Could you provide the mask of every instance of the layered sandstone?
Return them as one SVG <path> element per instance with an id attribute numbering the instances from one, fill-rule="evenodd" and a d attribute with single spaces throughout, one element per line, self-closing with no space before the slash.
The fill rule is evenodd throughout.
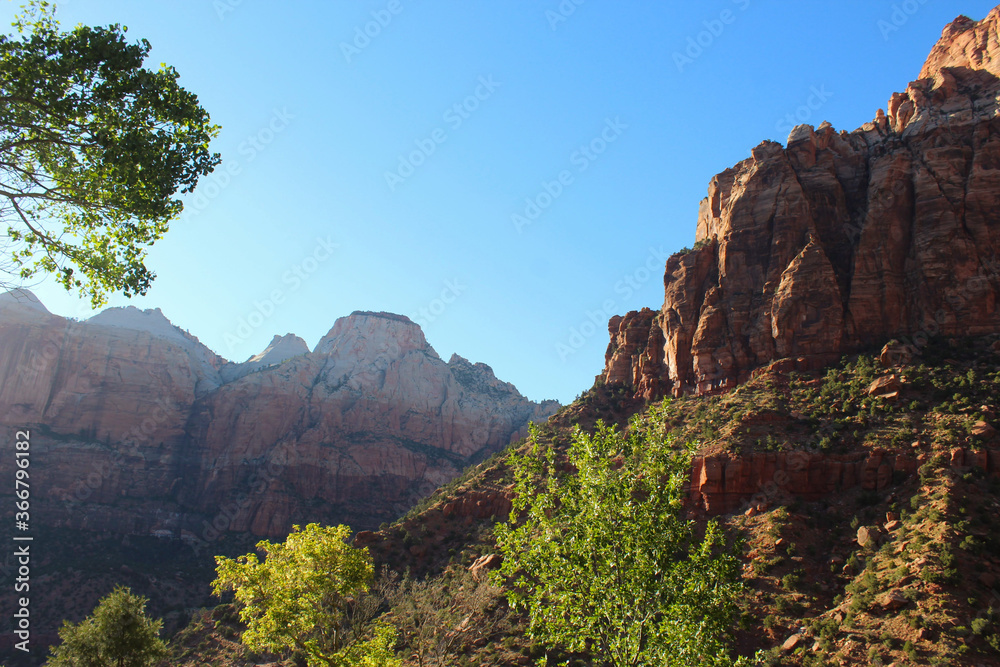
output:
<path id="1" fill-rule="evenodd" d="M 751 507 L 783 504 L 790 499 L 813 501 L 825 499 L 856 489 L 881 492 L 917 473 L 919 467 L 931 459 L 928 453 L 914 454 L 875 450 L 841 455 L 801 452 L 754 453 L 748 456 L 713 455 L 695 457 L 689 490 L 689 507 L 693 510 L 715 515 L 745 510 Z M 1000 450 L 956 448 L 949 452 L 945 465 L 960 471 L 977 468 L 995 477 L 1000 476 Z"/>
<path id="2" fill-rule="evenodd" d="M 206 541 L 227 530 L 280 536 L 298 521 L 346 522 L 356 528 L 370 528 L 395 517 L 474 461 L 507 445 L 531 420 L 543 421 L 559 406 L 554 402 L 535 404 L 495 377 L 490 367 L 455 357 L 445 364 L 429 344 L 418 326 L 404 317 L 383 313 L 355 313 L 339 320 L 311 353 L 297 336 L 276 337 L 265 351 L 242 364 L 228 363 L 155 311 L 117 308 L 80 323 L 54 316 L 29 295 L 20 299 L 0 296 L 0 423 L 9 429 L 32 429 L 32 466 L 46 473 L 38 477 L 33 516 L 51 525 L 123 532 L 168 534 Z"/>
<path id="3" fill-rule="evenodd" d="M 947 27 L 915 82 L 889 100 L 888 111 L 854 132 L 836 132 L 830 124 L 794 128 L 786 146 L 764 141 L 747 160 L 713 178 L 698 217 L 695 250 L 671 257 L 666 264 L 664 306 L 654 321 L 634 312 L 612 324 L 612 344 L 607 357 L 605 380 L 630 385 L 640 397 L 656 392 L 704 393 L 727 388 L 746 379 L 755 368 L 786 358 L 800 367 L 819 366 L 846 353 L 881 345 L 891 338 L 918 334 L 976 335 L 1000 331 L 1000 118 L 1000 11 L 999 7 L 980 23 L 962 17 Z"/>

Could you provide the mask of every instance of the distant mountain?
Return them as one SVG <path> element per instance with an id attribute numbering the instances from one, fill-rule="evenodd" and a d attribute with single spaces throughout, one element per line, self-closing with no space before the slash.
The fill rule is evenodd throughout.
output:
<path id="1" fill-rule="evenodd" d="M 27 290 L 0 296 L 0 423 L 10 429 L 32 429 L 32 467 L 39 472 L 33 496 L 35 516 L 49 525 L 122 533 L 167 535 L 207 543 L 226 531 L 282 536 L 297 521 L 345 522 L 358 529 L 374 527 L 397 516 L 473 462 L 507 445 L 531 420 L 542 421 L 557 409 L 557 402 L 533 403 L 495 376 L 488 366 L 454 358 L 446 364 L 426 341 L 420 327 L 398 314 L 356 312 L 339 320 L 312 352 L 297 336 L 276 337 L 264 351 L 242 363 L 229 363 L 170 322 L 158 309 L 111 308 L 81 323 L 53 315 Z"/>

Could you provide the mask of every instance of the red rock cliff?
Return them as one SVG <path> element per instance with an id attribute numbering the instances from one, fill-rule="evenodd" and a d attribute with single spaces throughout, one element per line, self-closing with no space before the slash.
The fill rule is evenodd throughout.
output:
<path id="1" fill-rule="evenodd" d="M 887 110 L 855 132 L 837 132 L 828 124 L 795 127 L 786 146 L 764 141 L 748 159 L 713 178 L 699 212 L 695 250 L 667 260 L 663 309 L 649 325 L 637 313 L 615 321 L 605 371 L 606 381 L 625 383 L 647 398 L 651 392 L 703 393 L 726 388 L 746 379 L 754 368 L 788 357 L 803 366 L 820 365 L 845 353 L 881 344 L 893 337 L 918 334 L 972 335 L 1000 331 L 1000 276 L 1000 48 L 998 7 L 983 22 L 960 18 L 947 27 L 916 81 L 890 99 Z M 662 354 L 652 349 L 663 338 Z M 621 343 L 642 339 L 640 346 Z"/>

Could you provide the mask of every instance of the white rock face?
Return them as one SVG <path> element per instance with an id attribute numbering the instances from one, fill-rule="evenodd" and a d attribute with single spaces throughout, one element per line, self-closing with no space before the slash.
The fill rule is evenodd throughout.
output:
<path id="1" fill-rule="evenodd" d="M 356 311 L 349 316 L 338 319 L 329 333 L 319 341 L 314 352 L 342 358 L 350 357 L 361 363 L 383 357 L 395 359 L 413 351 L 418 351 L 438 358 L 437 354 L 427 342 L 419 326 L 406 317 L 389 313 Z"/>
<path id="2" fill-rule="evenodd" d="M 284 336 L 275 335 L 267 347 L 260 353 L 250 357 L 247 361 L 237 364 L 228 362 L 221 370 L 221 375 L 224 382 L 231 382 L 255 372 L 274 368 L 283 362 L 309 353 L 309 349 L 304 340 L 299 337 L 289 333 Z"/>
<path id="3" fill-rule="evenodd" d="M 143 310 L 130 306 L 107 309 L 83 322 L 84 329 L 90 335 L 137 339 L 138 335 L 144 334 L 181 348 L 197 368 L 200 379 L 198 389 L 199 393 L 216 387 L 225 382 L 218 373 L 225 361 L 205 346 L 194 336 L 173 325 L 163 314 L 159 308 Z M 117 331 L 102 333 L 98 331 L 97 327 L 106 327 Z"/>
<path id="4" fill-rule="evenodd" d="M 246 363 L 257 363 L 264 366 L 279 363 L 293 357 L 308 353 L 310 349 L 302 338 L 289 333 L 284 336 L 275 335 L 271 342 L 265 350 L 249 359 Z"/>
<path id="5" fill-rule="evenodd" d="M 88 319 L 87 322 L 91 324 L 135 330 L 148 332 L 159 338 L 168 339 L 183 343 L 189 343 L 190 339 L 185 333 L 171 323 L 163 314 L 159 308 L 154 309 L 140 310 L 132 306 L 111 308 L 107 309 Z"/>

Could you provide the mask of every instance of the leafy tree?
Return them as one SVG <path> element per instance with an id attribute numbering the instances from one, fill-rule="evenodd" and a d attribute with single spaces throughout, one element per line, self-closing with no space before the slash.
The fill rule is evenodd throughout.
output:
<path id="1" fill-rule="evenodd" d="M 145 40 L 130 45 L 125 38 L 126 28 L 78 26 L 69 32 L 60 32 L 53 6 L 43 0 L 32 0 L 14 24 L 21 37 L 0 36 L 0 229 L 6 227 L 5 247 L 0 250 L 4 263 L 0 270 L 22 282 L 49 272 L 67 289 L 89 297 L 95 306 L 104 302 L 108 291 L 122 291 L 127 296 L 145 293 L 155 276 L 145 265 L 146 248 L 162 237 L 183 206 L 175 194 L 193 191 L 200 177 L 212 172 L 220 157 L 209 152 L 209 142 L 218 132 L 195 95 L 178 85 L 178 72 L 165 64 L 155 71 L 142 67 L 151 45 Z"/>
<path id="2" fill-rule="evenodd" d="M 90 616 L 76 625 L 65 621 L 59 633 L 62 643 L 52 650 L 52 657 L 45 663 L 49 667 L 149 667 L 168 655 L 168 650 L 158 635 L 163 621 L 150 619 L 145 612 L 146 598 L 132 594 L 129 588 L 119 586 L 101 600 Z"/>
<path id="3" fill-rule="evenodd" d="M 701 537 L 694 523 L 685 519 L 682 501 L 690 467 L 690 450 L 679 448 L 665 435 L 655 409 L 645 418 L 635 418 L 626 434 L 599 422 L 594 436 L 576 428 L 567 461 L 560 460 L 552 447 L 543 450 L 536 432 L 531 433 L 532 451 L 513 457 L 516 497 L 509 522 L 497 526 L 498 544 L 505 557 L 497 578 L 511 578 L 508 599 L 513 607 L 528 610 L 529 636 L 547 646 L 573 653 L 590 653 L 603 664 L 616 666 L 733 665 L 726 650 L 741 585 L 737 545 L 729 545 L 717 524 L 710 521 Z"/>
<path id="4" fill-rule="evenodd" d="M 234 559 L 217 556 L 217 577 L 212 586 L 216 596 L 232 589 L 241 608 L 240 617 L 248 626 L 242 637 L 243 644 L 252 650 L 279 652 L 296 649 L 305 655 L 310 666 L 335 666 L 391 667 L 401 664 L 394 656 L 395 627 L 372 621 L 377 612 L 364 597 L 373 577 L 373 565 L 366 549 L 355 548 L 345 543 L 351 532 L 347 526 L 325 527 L 311 523 L 303 529 L 295 525 L 284 543 L 259 542 L 256 548 L 266 556 L 262 563 L 254 553 Z"/>

